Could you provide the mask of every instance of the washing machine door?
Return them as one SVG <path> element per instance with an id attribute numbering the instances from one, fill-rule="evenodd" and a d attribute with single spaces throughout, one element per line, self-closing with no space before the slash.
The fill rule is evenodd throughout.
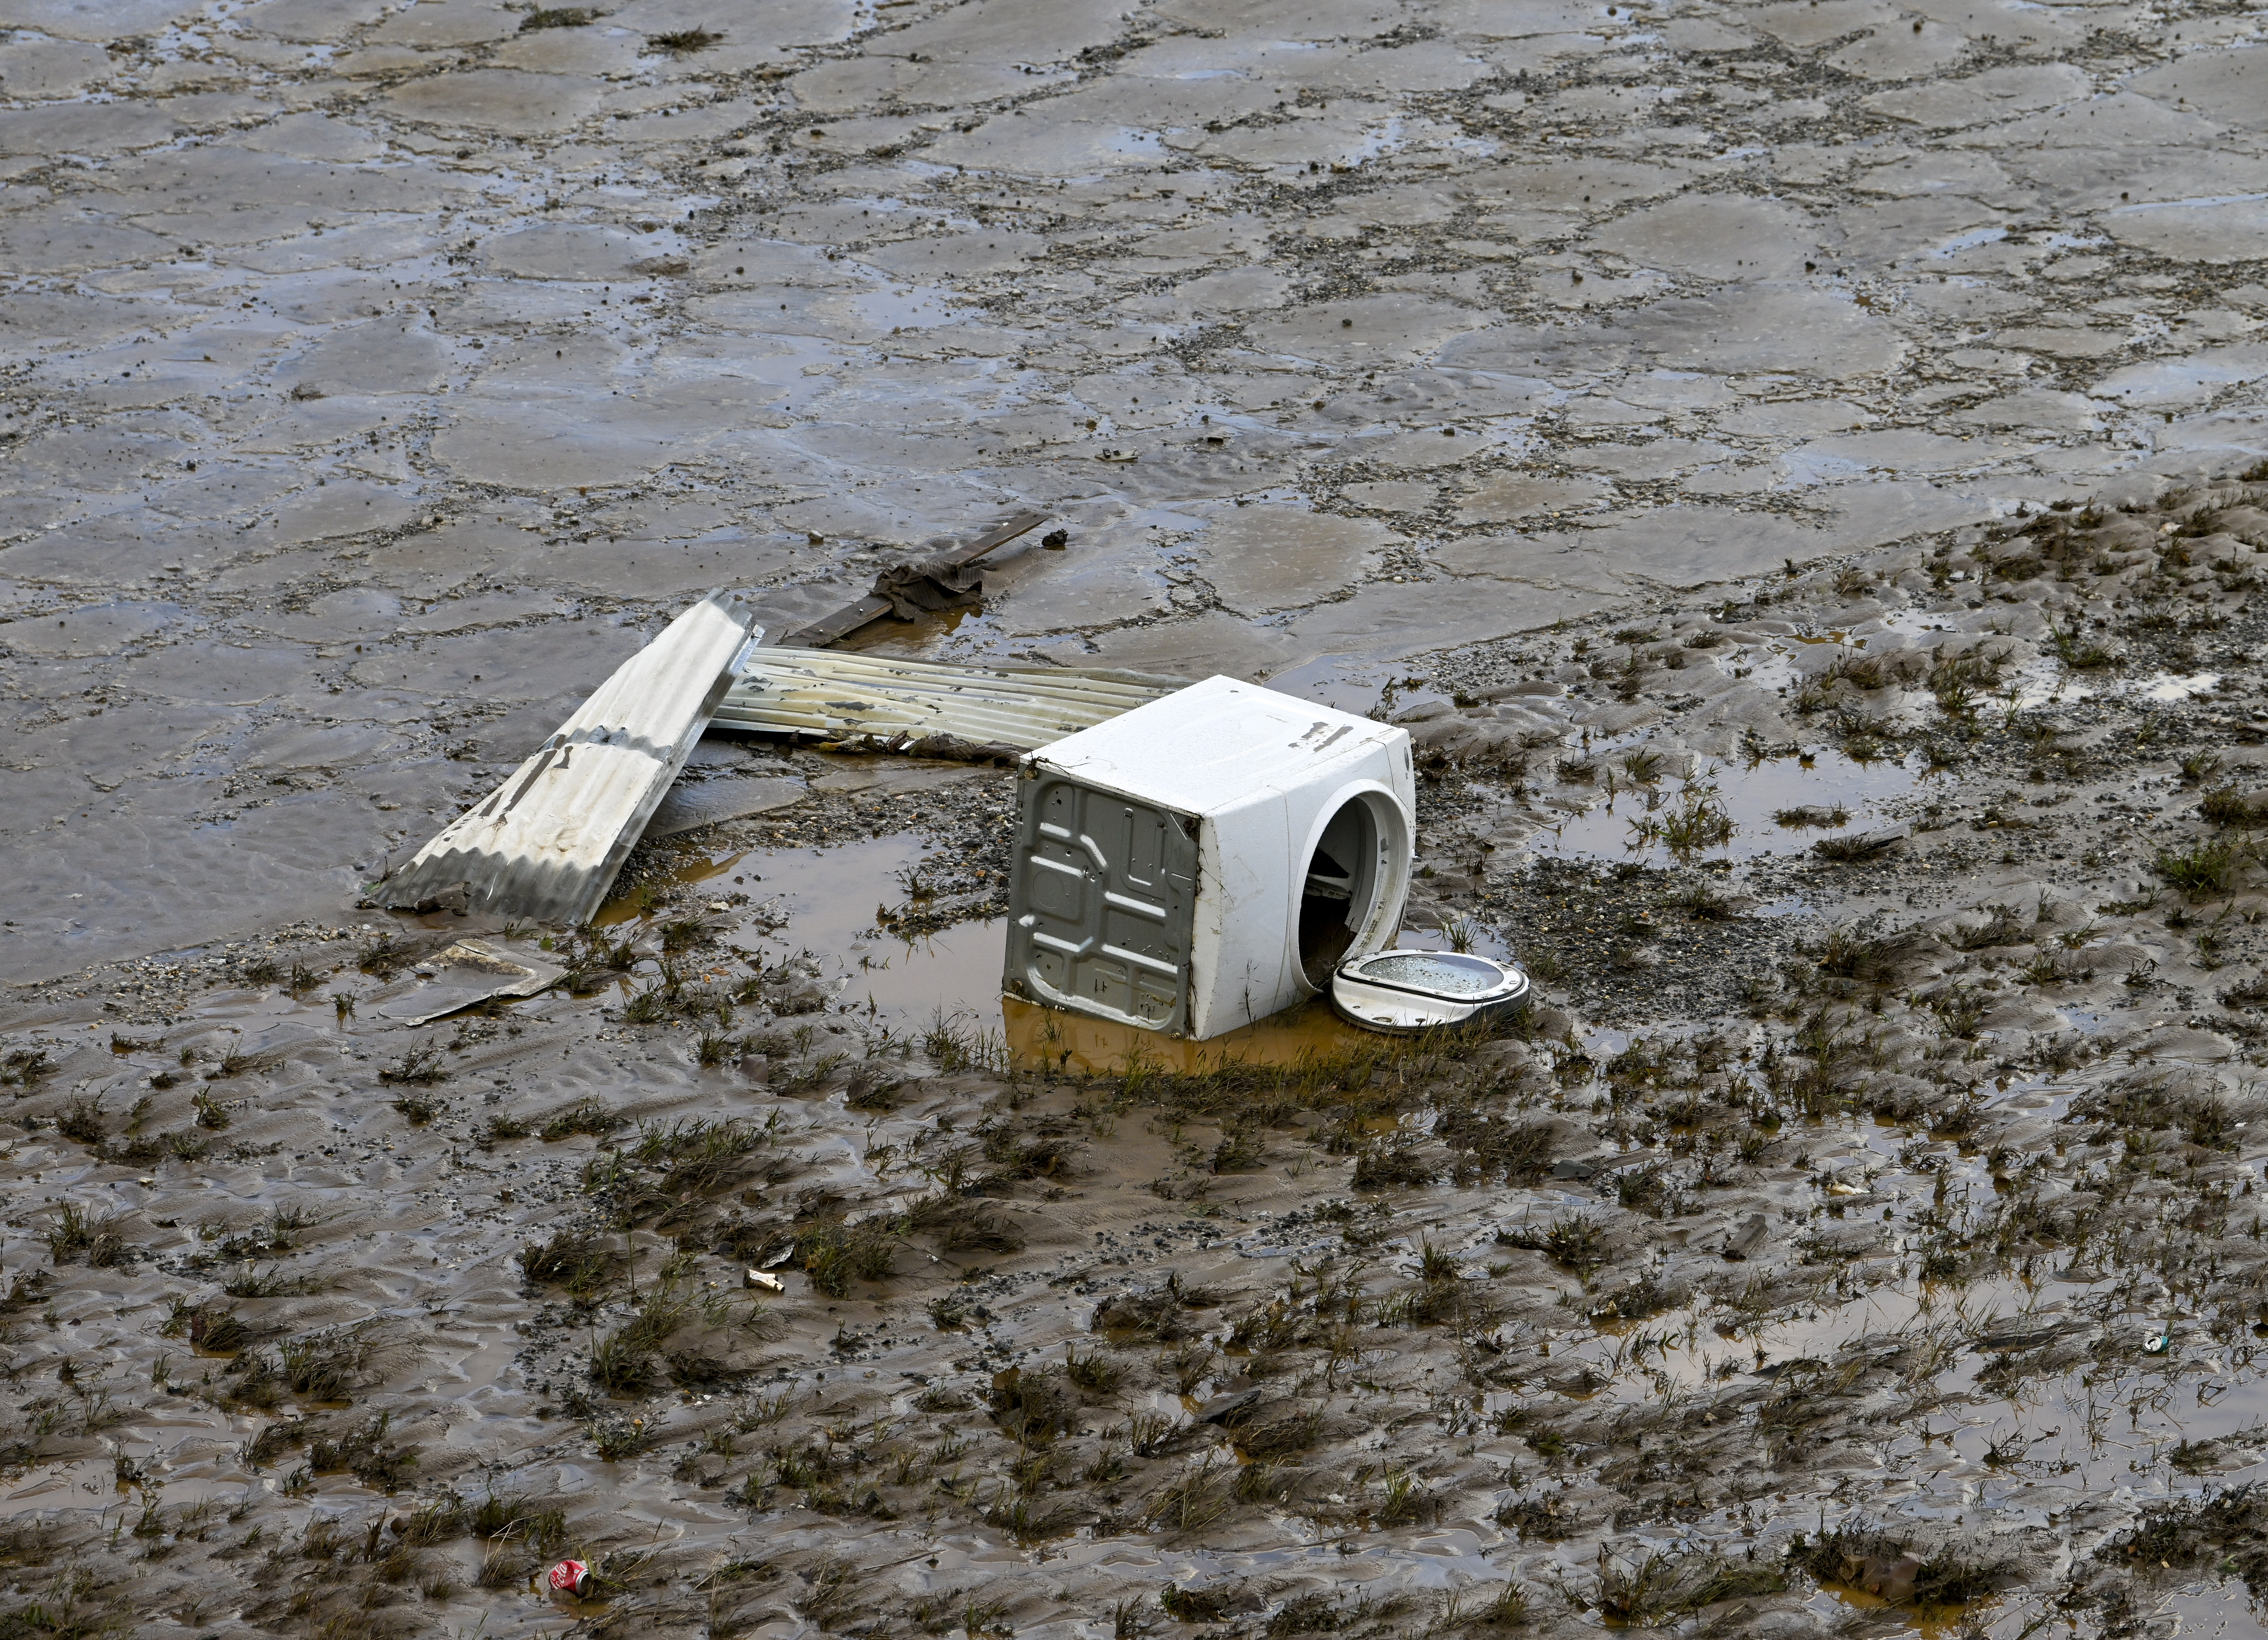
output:
<path id="1" fill-rule="evenodd" d="M 1517 1008 L 1528 1000 L 1531 988 L 1528 975 L 1518 966 L 1473 954 L 1403 948 L 1380 952 L 1345 963 L 1332 979 L 1331 996 L 1335 1010 L 1350 1021 L 1370 1029 L 1395 1033 L 1410 1033 L 1484 1019 Z"/>

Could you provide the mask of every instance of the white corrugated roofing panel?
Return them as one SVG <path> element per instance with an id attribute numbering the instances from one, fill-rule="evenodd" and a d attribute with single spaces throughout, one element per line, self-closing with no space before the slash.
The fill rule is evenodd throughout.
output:
<path id="1" fill-rule="evenodd" d="M 388 907 L 415 907 L 465 885 L 470 909 L 552 923 L 582 923 L 596 910 L 618 869 L 679 772 L 749 647 L 753 607 L 738 595 L 720 592 L 703 598 L 613 673 L 572 717 L 493 792 L 438 834 L 375 896 Z"/>
<path id="2" fill-rule="evenodd" d="M 948 734 L 968 740 L 1030 749 L 1048 745 L 1170 694 L 1182 686 L 1179 680 L 1135 673 L 1072 669 L 985 669 L 850 652 L 783 647 L 757 649 L 714 716 L 720 725 L 757 732 L 806 735 L 835 739 Z"/>

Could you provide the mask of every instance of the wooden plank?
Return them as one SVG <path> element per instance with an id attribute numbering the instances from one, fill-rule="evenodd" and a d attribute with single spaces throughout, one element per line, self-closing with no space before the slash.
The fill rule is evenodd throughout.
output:
<path id="1" fill-rule="evenodd" d="M 783 637 L 784 645 L 819 649 L 840 640 L 892 611 L 893 607 L 889 599 L 873 594 Z M 1026 511 L 1015 516 L 963 547 L 932 555 L 932 561 L 953 568 L 963 567 L 1046 521 L 1047 514 Z"/>

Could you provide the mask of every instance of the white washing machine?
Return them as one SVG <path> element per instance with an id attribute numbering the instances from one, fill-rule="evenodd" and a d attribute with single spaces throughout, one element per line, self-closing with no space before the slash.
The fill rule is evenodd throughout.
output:
<path id="1" fill-rule="evenodd" d="M 1031 753 L 1021 768 L 1020 827 L 1012 876 L 1004 986 L 1011 995 L 1173 1034 L 1210 1039 L 1325 990 L 1341 962 L 1388 947 L 1398 931 L 1414 854 L 1414 779 L 1407 732 L 1228 678 L 1217 676 Z"/>

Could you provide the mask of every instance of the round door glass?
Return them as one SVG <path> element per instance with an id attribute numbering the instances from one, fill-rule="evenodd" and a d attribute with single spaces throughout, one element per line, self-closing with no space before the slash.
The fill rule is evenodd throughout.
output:
<path id="1" fill-rule="evenodd" d="M 1510 977 L 1503 968 L 1485 960 L 1453 952 L 1396 952 L 1365 961 L 1359 970 L 1363 977 L 1413 990 L 1460 997 L 1476 996 L 1504 988 Z"/>

